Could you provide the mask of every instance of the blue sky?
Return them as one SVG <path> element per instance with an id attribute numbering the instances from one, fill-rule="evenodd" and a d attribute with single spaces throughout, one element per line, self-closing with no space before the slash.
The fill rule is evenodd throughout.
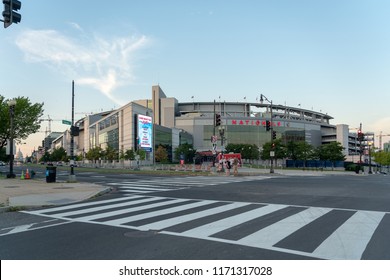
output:
<path id="1" fill-rule="evenodd" d="M 264 94 L 275 103 L 321 111 L 334 117 L 333 124 L 346 123 L 353 129 L 363 122 L 363 130 L 390 134 L 388 106 L 390 102 L 390 18 L 390 2 L 385 0 L 354 1 L 328 0 L 313 0 L 193 1 L 156 0 L 76 1 L 22 0 L 22 22 L 1 30 L 0 47 L 0 93 L 8 98 L 27 96 L 34 102 L 44 102 L 45 116 L 49 115 L 53 119 L 52 130 L 65 130 L 67 126 L 56 120 L 71 119 L 71 80 L 76 82 L 75 112 L 80 113 L 114 109 L 134 99 L 150 98 L 152 85 L 159 84 L 167 95 L 176 97 L 180 101 L 206 101 L 216 100 L 237 101 L 255 101 L 260 94 Z M 27 154 L 41 143 L 45 133 L 38 133 L 29 138 L 21 148 Z M 41 131 L 45 131 L 48 123 L 43 123 Z M 83 114 L 76 114 L 76 118 L 81 118 Z"/>

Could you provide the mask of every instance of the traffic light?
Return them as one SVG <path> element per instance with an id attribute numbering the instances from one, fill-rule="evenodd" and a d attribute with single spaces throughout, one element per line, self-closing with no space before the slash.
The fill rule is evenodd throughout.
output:
<path id="1" fill-rule="evenodd" d="M 271 122 L 270 121 L 266 121 L 266 131 L 269 131 L 271 128 Z"/>
<path id="2" fill-rule="evenodd" d="M 361 130 L 358 130 L 358 139 L 359 141 L 363 141 L 364 139 L 364 135 Z"/>
<path id="3" fill-rule="evenodd" d="M 18 23 L 21 21 L 21 17 L 20 13 L 15 12 L 21 9 L 21 2 L 17 0 L 3 0 L 4 8 L 4 10 L 2 14 L 3 15 L 4 27 L 5 29 L 13 23 Z"/>
<path id="4" fill-rule="evenodd" d="M 71 126 L 71 135 L 74 136 L 79 136 L 79 127 L 73 126 Z"/>
<path id="5" fill-rule="evenodd" d="M 276 131 L 273 131 L 272 134 L 272 139 L 275 140 L 276 138 Z"/>
<path id="6" fill-rule="evenodd" d="M 219 114 L 215 114 L 215 126 L 220 126 L 221 124 L 221 115 Z"/>

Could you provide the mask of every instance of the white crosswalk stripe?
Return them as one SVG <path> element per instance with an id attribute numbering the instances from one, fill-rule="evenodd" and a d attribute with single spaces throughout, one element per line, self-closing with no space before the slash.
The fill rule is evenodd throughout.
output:
<path id="1" fill-rule="evenodd" d="M 236 177 L 233 176 L 229 177 L 216 176 L 218 177 L 206 176 L 198 176 L 196 177 L 190 176 L 186 177 L 164 178 L 153 178 L 149 180 L 143 179 L 138 179 L 130 181 L 114 182 L 107 183 L 110 186 L 118 187 L 122 191 L 131 194 L 144 194 L 154 192 L 170 191 L 184 188 L 195 187 L 201 187 L 210 186 L 233 183 L 241 182 L 262 180 L 266 179 L 270 179 L 272 177 L 262 176 Z"/>
<path id="2" fill-rule="evenodd" d="M 366 211 L 272 204 L 190 199 L 184 199 L 154 196 L 135 195 L 114 199 L 83 203 L 25 212 L 47 217 L 72 221 L 100 224 L 112 226 L 146 231 L 155 230 L 165 234 L 216 241 L 277 251 L 324 259 L 360 259 L 378 227 L 387 213 L 383 212 Z M 303 232 L 301 243 L 309 243 L 309 249 L 301 247 L 293 243 L 299 242 L 291 236 L 298 236 Z M 341 226 L 334 226 L 329 220 L 330 214 L 339 215 Z M 321 237 L 318 233 L 323 228 L 332 227 L 332 231 Z M 312 226 L 316 224 L 314 232 Z M 314 239 L 312 235 L 317 235 Z"/>

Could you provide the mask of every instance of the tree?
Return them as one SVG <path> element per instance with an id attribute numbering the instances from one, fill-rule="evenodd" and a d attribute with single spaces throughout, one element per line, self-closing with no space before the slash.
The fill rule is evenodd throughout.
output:
<path id="1" fill-rule="evenodd" d="M 300 141 L 298 142 L 290 142 L 287 144 L 286 151 L 286 156 L 291 159 L 294 160 L 303 160 L 306 167 L 306 161 L 312 159 L 316 158 L 314 147 L 305 141 Z"/>
<path id="2" fill-rule="evenodd" d="M 42 157 L 40 158 L 40 162 L 49 162 L 51 161 L 51 157 L 50 153 L 46 151 Z"/>
<path id="3" fill-rule="evenodd" d="M 103 150 L 99 147 L 95 147 L 91 149 L 86 153 L 86 157 L 88 160 L 92 160 L 95 161 L 100 159 L 103 155 Z"/>
<path id="4" fill-rule="evenodd" d="M 243 159 L 253 160 L 256 159 L 256 160 L 259 159 L 260 154 L 259 153 L 259 149 L 257 145 L 253 144 L 228 144 L 225 149 L 226 149 L 226 153 L 240 153 Z"/>
<path id="5" fill-rule="evenodd" d="M 54 161 L 66 161 L 67 157 L 67 155 L 66 151 L 63 147 L 59 147 L 59 148 L 54 149 L 51 154 L 51 160 Z"/>
<path id="6" fill-rule="evenodd" d="M 390 164 L 390 153 L 385 151 L 378 151 L 373 154 L 374 161 L 382 166 L 389 166 Z"/>
<path id="7" fill-rule="evenodd" d="M 268 160 L 271 158 L 270 153 L 272 151 L 274 151 L 275 155 L 274 158 L 275 160 L 285 158 L 286 156 L 286 147 L 282 144 L 282 140 L 281 139 L 277 139 L 273 141 L 274 148 L 273 146 L 272 148 L 272 143 L 270 142 L 268 142 L 263 145 L 263 149 L 261 153 L 261 159 L 264 160 Z"/>
<path id="8" fill-rule="evenodd" d="M 133 149 L 129 149 L 124 153 L 123 158 L 126 160 L 134 160 L 135 158 L 135 154 Z"/>
<path id="9" fill-rule="evenodd" d="M 183 155 L 185 159 L 186 162 L 192 162 L 194 157 L 196 153 L 196 151 L 193 147 L 193 145 L 186 143 L 184 143 L 176 148 L 175 151 L 175 158 L 178 162 L 180 160 L 180 156 Z"/>
<path id="10" fill-rule="evenodd" d="M 168 162 L 168 155 L 167 151 L 164 147 L 160 145 L 157 149 L 155 153 L 155 158 L 157 162 L 161 162 L 163 163 Z"/>
<path id="11" fill-rule="evenodd" d="M 38 131 L 40 127 L 40 123 L 39 119 L 43 114 L 43 103 L 38 103 L 32 104 L 28 98 L 24 97 L 19 97 L 15 99 L 16 103 L 14 110 L 13 126 L 14 128 L 13 137 L 15 142 L 19 142 L 23 139 L 26 139 L 29 135 L 34 133 Z M 9 100 L 0 95 L 0 149 L 6 146 L 7 141 L 10 137 L 10 115 L 8 103 Z"/>
<path id="12" fill-rule="evenodd" d="M 107 146 L 103 153 L 103 156 L 108 160 L 112 160 L 110 161 L 116 160 L 118 159 L 118 155 L 119 155 L 117 150 L 116 150 L 110 146 Z"/>
<path id="13" fill-rule="evenodd" d="M 4 162 L 8 161 L 9 158 L 8 157 L 6 154 L 6 149 L 4 148 L 0 148 L 0 161 L 4 161 Z"/>
<path id="14" fill-rule="evenodd" d="M 140 160 L 145 160 L 146 158 L 146 151 L 143 149 L 138 149 L 137 154 L 138 155 Z"/>
<path id="15" fill-rule="evenodd" d="M 332 143 L 322 145 L 317 149 L 317 153 L 320 160 L 327 160 L 332 162 L 332 167 L 334 167 L 334 163 L 337 161 L 343 161 L 345 160 L 345 156 L 342 152 L 344 149 L 340 142 L 330 142 Z"/>

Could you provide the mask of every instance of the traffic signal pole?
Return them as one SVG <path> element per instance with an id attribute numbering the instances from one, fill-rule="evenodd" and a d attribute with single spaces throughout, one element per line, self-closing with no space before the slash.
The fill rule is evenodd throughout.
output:
<path id="1" fill-rule="evenodd" d="M 17 0 L 3 0 L 4 8 L 3 12 L 2 13 L 3 19 L 1 20 L 0 18 L 0 21 L 4 22 L 4 28 L 10 27 L 9 26 L 13 23 L 18 23 L 21 21 L 21 17 L 20 13 L 15 12 L 21 9 L 21 2 Z"/>
<path id="2" fill-rule="evenodd" d="M 266 129 L 267 131 L 270 130 L 271 140 L 270 159 L 270 173 L 274 173 L 274 168 L 273 159 L 275 155 L 274 140 L 273 120 L 273 108 L 272 110 L 273 104 L 271 99 L 271 101 L 266 97 L 262 94 L 260 96 L 260 103 L 262 104 L 264 100 L 264 99 L 270 103 L 270 114 L 271 114 L 270 118 L 270 122 L 267 121 Z"/>
<path id="3" fill-rule="evenodd" d="M 74 173 L 74 162 L 75 164 L 74 157 L 74 130 L 75 132 L 74 125 L 74 81 L 72 81 L 72 109 L 71 124 L 71 130 L 70 135 L 71 133 L 70 148 L 70 159 L 71 157 L 70 166 L 70 170 L 69 181 L 72 182 L 76 182 L 76 177 Z"/>

